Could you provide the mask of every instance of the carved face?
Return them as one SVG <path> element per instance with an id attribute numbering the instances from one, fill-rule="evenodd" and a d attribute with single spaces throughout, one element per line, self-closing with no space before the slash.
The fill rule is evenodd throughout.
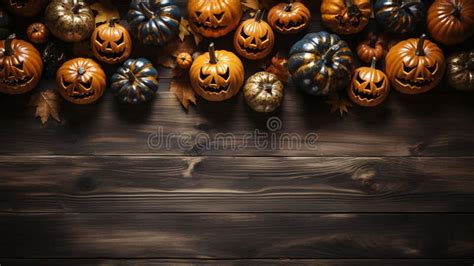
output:
<path id="1" fill-rule="evenodd" d="M 365 67 L 360 67 L 355 70 L 352 80 L 350 88 L 348 90 L 348 94 L 352 101 L 359 105 L 368 107 L 372 107 L 378 105 L 384 101 L 387 97 L 389 93 L 389 81 L 387 76 L 381 71 L 374 68 Z M 374 62 L 374 66 L 375 68 L 375 60 Z"/>
<path id="2" fill-rule="evenodd" d="M 5 5 L 10 11 L 16 15 L 27 17 L 35 16 L 37 14 L 41 11 L 47 2 L 46 0 L 3 0 L 3 1 Z"/>
<path id="3" fill-rule="evenodd" d="M 242 15 L 242 8 L 239 0 L 190 0 L 188 3 L 188 16 L 191 28 L 205 37 L 210 37 L 214 38 L 223 36 L 233 30 L 238 24 Z"/>
<path id="4" fill-rule="evenodd" d="M 77 58 L 68 61 L 62 65 L 57 72 L 56 77 L 60 94 L 67 100 L 76 104 L 86 104 L 94 102 L 101 97 L 104 92 L 106 85 L 106 79 L 105 74 L 101 67 L 91 59 L 81 58 Z"/>
<path id="5" fill-rule="evenodd" d="M 274 44 L 274 35 L 272 30 L 268 23 L 262 21 L 260 17 L 262 13 L 259 10 L 255 18 L 244 21 L 239 27 L 236 31 L 234 35 L 234 46 L 238 54 L 248 59 L 254 60 L 263 58 L 269 54 L 273 48 Z"/>
<path id="6" fill-rule="evenodd" d="M 39 53 L 34 46 L 27 42 L 14 39 L 13 35 L 6 40 L 0 42 L 0 92 L 11 94 L 18 94 L 26 92 L 36 87 L 41 77 L 43 66 L 40 54 Z"/>
<path id="7" fill-rule="evenodd" d="M 369 0 L 324 0 L 321 6 L 322 20 L 326 26 L 327 26 L 337 33 L 344 34 L 350 34 L 360 32 L 368 23 L 371 12 L 371 4 Z"/>
<path id="8" fill-rule="evenodd" d="M 237 94 L 243 84 L 244 72 L 243 66 L 239 58 L 232 53 L 224 50 L 216 51 L 214 52 L 212 47 L 209 52 L 199 56 L 193 63 L 190 70 L 190 78 L 193 88 L 197 94 L 209 101 L 222 101 L 228 99 Z"/>
<path id="9" fill-rule="evenodd" d="M 281 3 L 271 8 L 268 15 L 268 20 L 270 24 L 274 29 L 280 33 L 285 34 L 290 33 L 294 33 L 298 32 L 302 30 L 307 26 L 311 16 L 310 10 L 306 6 L 300 2 L 294 2 L 289 4 L 285 3 Z"/>
<path id="10" fill-rule="evenodd" d="M 91 45 L 94 56 L 99 60 L 105 63 L 113 64 L 124 61 L 130 55 L 132 48 L 132 43 L 131 38 L 127 30 L 123 26 L 116 24 L 115 20 L 111 20 L 110 23 L 101 25 L 94 30 L 91 40 Z"/>
<path id="11" fill-rule="evenodd" d="M 391 48 L 386 58 L 386 72 L 393 86 L 402 93 L 415 94 L 425 92 L 436 86 L 440 81 L 443 75 L 445 68 L 445 58 L 440 48 L 435 44 L 425 39 L 424 35 L 419 39 L 410 39 L 399 43 Z"/>

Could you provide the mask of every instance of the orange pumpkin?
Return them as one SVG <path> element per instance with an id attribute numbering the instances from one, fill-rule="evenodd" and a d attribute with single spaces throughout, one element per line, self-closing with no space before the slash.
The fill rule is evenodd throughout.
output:
<path id="1" fill-rule="evenodd" d="M 49 37 L 49 31 L 46 26 L 42 23 L 37 22 L 39 23 L 34 23 L 30 25 L 27 29 L 27 35 L 29 40 L 34 43 L 39 44 L 43 44 L 47 42 Z"/>
<path id="2" fill-rule="evenodd" d="M 263 12 L 259 10 L 256 14 L 254 18 L 248 19 L 246 20 L 239 26 L 234 35 L 234 39 L 233 41 L 234 47 L 238 54 L 248 59 L 254 60 L 261 59 L 265 57 L 272 51 L 274 44 L 274 34 L 272 29 L 269 24 L 262 20 Z"/>
<path id="3" fill-rule="evenodd" d="M 322 22 L 333 31 L 340 34 L 352 34 L 360 32 L 368 23 L 372 10 L 370 0 L 323 0 L 321 6 Z"/>
<path id="4" fill-rule="evenodd" d="M 230 98 L 238 93 L 244 81 L 244 68 L 239 58 L 231 52 L 224 50 L 215 51 L 214 45 L 212 42 L 209 47 L 209 52 L 201 55 L 195 59 L 189 72 L 190 82 L 195 92 L 206 100 L 213 101 L 222 101 Z"/>
<path id="5" fill-rule="evenodd" d="M 189 0 L 187 6 L 189 23 L 192 29 L 205 37 L 215 38 L 223 36 L 235 29 L 239 23 L 242 16 L 242 9 L 240 0 Z"/>
<path id="6" fill-rule="evenodd" d="M 40 81 L 43 69 L 43 65 L 40 54 L 36 48 L 31 44 L 25 41 L 16 39 L 14 34 L 5 39 L 7 40 L 0 41 L 0 92 L 10 94 L 19 94 L 27 92 L 35 88 Z"/>
<path id="7" fill-rule="evenodd" d="M 96 28 L 93 33 L 91 39 L 91 45 L 92 51 L 94 55 L 99 61 L 110 64 L 113 64 L 121 62 L 125 60 L 130 56 L 132 49 L 132 41 L 130 35 L 126 29 L 118 23 L 119 21 L 118 19 L 112 18 L 109 22 L 101 25 Z"/>
<path id="8" fill-rule="evenodd" d="M 428 12 L 427 21 L 428 31 L 435 40 L 446 45 L 451 45 L 460 43 L 464 41 L 474 34 L 474 0 L 436 0 L 430 7 Z"/>
<path id="9" fill-rule="evenodd" d="M 307 27 L 311 18 L 311 13 L 309 9 L 301 2 L 292 2 L 290 3 L 282 3 L 278 4 L 271 8 L 268 14 L 268 21 L 272 28 L 278 32 L 284 34 L 294 33 L 302 31 L 306 27 Z"/>
<path id="10" fill-rule="evenodd" d="M 441 49 L 434 43 L 426 39 L 426 35 L 424 34 L 418 39 L 415 38 L 402 41 L 390 49 L 386 57 L 386 73 L 390 80 L 393 87 L 402 93 L 411 94 L 416 94 L 428 91 L 436 86 L 442 79 L 445 68 L 445 58 Z"/>
<path id="11" fill-rule="evenodd" d="M 355 103 L 361 106 L 370 107 L 376 106 L 382 103 L 386 99 L 389 94 L 390 90 L 390 82 L 387 76 L 380 70 L 376 69 L 376 64 L 377 60 L 374 56 L 372 59 L 371 67 L 360 67 L 355 69 L 351 83 L 351 85 L 348 89 L 348 94 L 350 99 Z"/>
<path id="12" fill-rule="evenodd" d="M 375 57 L 377 61 L 378 60 L 379 60 L 383 57 L 385 49 L 384 46 L 384 42 L 382 38 L 378 37 L 373 33 L 368 34 L 370 35 L 369 39 L 365 40 L 364 40 L 357 45 L 356 50 L 357 54 L 361 61 L 366 62 L 364 63 L 369 63 L 371 62 L 373 57 Z"/>
<path id="13" fill-rule="evenodd" d="M 180 67 L 182 69 L 188 69 L 191 65 L 193 61 L 193 60 L 192 56 L 188 53 L 187 52 L 183 52 L 179 54 L 178 54 L 176 58 L 176 62 L 179 68 Z"/>
<path id="14" fill-rule="evenodd" d="M 75 58 L 64 63 L 58 70 L 56 74 L 56 79 L 60 94 L 68 101 L 75 104 L 87 104 L 97 101 L 103 94 L 106 87 L 106 76 L 100 65 L 91 59 L 83 58 Z"/>

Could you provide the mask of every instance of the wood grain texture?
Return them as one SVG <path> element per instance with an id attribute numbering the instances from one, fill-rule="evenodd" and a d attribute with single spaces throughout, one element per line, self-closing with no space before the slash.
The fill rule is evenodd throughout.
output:
<path id="1" fill-rule="evenodd" d="M 473 158 L 308 158 L 262 157 L 151 157 L 121 156 L 89 157 L 18 157 L 0 157 L 0 211 L 7 212 L 474 212 L 474 173 Z"/>
<path id="2" fill-rule="evenodd" d="M 474 255 L 474 215 L 402 214 L 385 215 L 367 214 L 240 214 L 236 213 L 220 214 L 150 214 L 131 213 L 125 214 L 0 214 L 0 257 L 13 258 L 47 258 L 51 257 L 70 258 L 208 258 L 267 258 L 271 259 L 286 258 L 470 258 Z"/>

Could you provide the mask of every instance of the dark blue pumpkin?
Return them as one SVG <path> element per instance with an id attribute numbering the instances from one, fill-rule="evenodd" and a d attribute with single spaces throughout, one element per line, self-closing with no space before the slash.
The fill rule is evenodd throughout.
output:
<path id="1" fill-rule="evenodd" d="M 179 7 L 177 5 L 175 0 L 132 0 L 130 4 L 130 9 L 127 15 L 127 20 L 131 29 L 131 33 L 145 44 L 163 45 L 165 43 L 175 38 L 178 33 L 181 14 Z"/>
<path id="2" fill-rule="evenodd" d="M 318 33 L 309 33 L 293 45 L 290 51 L 290 56 L 288 62 L 288 69 L 292 75 L 292 79 L 295 85 L 303 91 L 312 95 L 327 95 L 339 89 L 346 89 L 351 79 L 351 74 L 354 67 L 353 60 L 353 55 L 348 45 L 345 41 L 341 40 L 339 36 L 322 31 Z"/>
<path id="3" fill-rule="evenodd" d="M 118 68 L 116 72 L 111 79 L 111 89 L 113 93 L 120 101 L 128 103 L 136 104 L 147 101 L 152 98 L 153 98 L 158 88 L 158 73 L 149 60 L 142 58 L 136 59 L 128 59 L 122 66 Z"/>
<path id="4" fill-rule="evenodd" d="M 377 0 L 374 5 L 375 18 L 379 24 L 386 29 L 393 32 L 400 33 L 405 33 L 412 32 L 415 30 L 418 23 L 420 21 L 424 18 L 425 14 L 425 8 L 421 0 L 416 1 L 396 0 Z"/>
<path id="5" fill-rule="evenodd" d="M 0 7 L 0 40 L 4 40 L 5 39 L 12 33 L 11 30 L 11 21 L 10 17 L 7 12 L 2 8 L 4 7 Z"/>

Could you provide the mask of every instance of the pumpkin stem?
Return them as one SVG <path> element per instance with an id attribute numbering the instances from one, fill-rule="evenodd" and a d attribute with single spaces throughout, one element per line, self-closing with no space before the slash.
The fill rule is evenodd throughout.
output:
<path id="1" fill-rule="evenodd" d="M 215 52 L 215 48 L 214 43 L 211 43 L 209 46 L 208 52 L 209 52 L 210 59 L 209 63 L 214 64 L 218 63 L 217 62 L 217 58 Z"/>
<path id="2" fill-rule="evenodd" d="M 109 27 L 115 27 L 115 24 L 119 22 L 121 20 L 117 19 L 119 18 L 113 17 L 109 20 Z"/>
<path id="3" fill-rule="evenodd" d="M 6 56 L 10 56 L 14 54 L 14 51 L 12 46 L 12 42 L 16 37 L 16 35 L 15 34 L 11 34 L 5 41 L 5 54 Z"/>
<path id="4" fill-rule="evenodd" d="M 425 55 L 424 48 L 424 42 L 426 38 L 426 34 L 422 34 L 418 41 L 416 50 L 415 55 L 419 56 L 423 56 Z"/>
<path id="5" fill-rule="evenodd" d="M 401 7 L 400 5 L 400 9 L 405 9 L 415 5 L 420 4 L 420 1 L 413 1 L 407 2 L 403 1 Z"/>
<path id="6" fill-rule="evenodd" d="M 292 8 L 293 3 L 288 3 L 288 4 L 284 9 L 285 12 L 289 12 L 293 9 Z"/>
<path id="7" fill-rule="evenodd" d="M 373 69 L 377 68 L 376 67 L 377 60 L 375 56 L 373 58 L 372 56 L 371 66 L 369 66 Z"/>
<path id="8" fill-rule="evenodd" d="M 346 7 L 352 7 L 354 5 L 352 0 L 345 0 L 345 3 Z"/>
<path id="9" fill-rule="evenodd" d="M 139 6 L 140 8 L 147 18 L 153 18 L 154 16 L 154 12 L 147 7 L 145 3 L 141 1 L 139 4 Z"/>
<path id="10" fill-rule="evenodd" d="M 135 81 L 135 77 L 132 72 L 128 69 L 124 69 L 126 70 L 124 72 L 129 81 L 129 82 L 133 82 Z"/>
<path id="11" fill-rule="evenodd" d="M 260 22 L 262 19 L 264 15 L 265 11 L 266 10 L 258 10 L 255 15 L 255 17 L 254 17 L 256 22 Z"/>
<path id="12" fill-rule="evenodd" d="M 272 85 L 270 84 L 264 84 L 264 89 L 267 93 L 272 94 Z"/>
<path id="13" fill-rule="evenodd" d="M 86 72 L 85 68 L 84 67 L 80 67 L 77 72 L 78 75 L 81 76 L 85 74 Z"/>
<path id="14" fill-rule="evenodd" d="M 331 57 L 340 49 L 340 46 L 337 44 L 332 46 L 322 55 L 321 60 L 322 60 L 324 64 L 328 62 Z"/>
<path id="15" fill-rule="evenodd" d="M 450 15 L 454 16 L 459 19 L 461 18 L 461 7 L 458 6 L 460 5 L 456 5 L 452 8 L 454 9 L 450 12 Z"/>
<path id="16" fill-rule="evenodd" d="M 81 6 L 78 2 L 78 0 L 73 0 L 73 5 L 72 12 L 75 14 L 77 14 Z"/>

